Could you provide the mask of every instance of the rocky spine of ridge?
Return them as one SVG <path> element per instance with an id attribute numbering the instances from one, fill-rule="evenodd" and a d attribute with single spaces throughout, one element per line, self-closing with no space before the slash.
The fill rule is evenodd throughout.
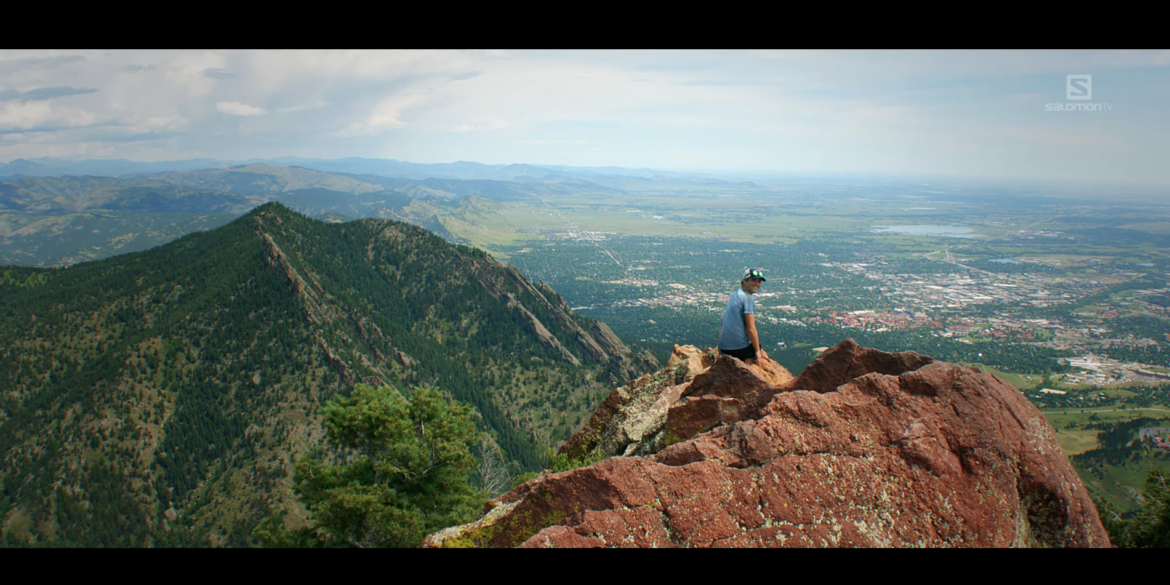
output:
<path id="1" fill-rule="evenodd" d="M 593 465 L 537 477 L 490 503 L 487 515 L 472 524 L 446 529 L 427 538 L 425 547 L 1109 547 L 1110 542 L 1087 492 L 1056 441 L 1055 432 L 1041 413 L 1015 388 L 992 375 L 909 352 L 889 353 L 861 347 L 849 339 L 825 352 L 797 378 L 770 361 L 758 366 L 691 347 L 677 347 L 668 367 L 614 390 L 585 428 L 566 443 L 561 451 L 574 457 L 612 456 Z"/>
<path id="2" fill-rule="evenodd" d="M 567 302 L 546 283 L 541 280 L 536 287 L 554 314 L 559 316 L 564 326 L 573 330 L 580 344 L 599 361 L 608 363 L 607 370 L 613 380 L 628 381 L 639 373 L 658 366 L 658 361 L 649 350 L 634 354 L 605 323 L 598 321 L 591 322 L 587 331 L 567 316 L 573 313 Z"/>
<path id="3" fill-rule="evenodd" d="M 304 310 L 307 321 L 315 329 L 314 342 L 320 349 L 328 362 L 346 384 L 363 382 L 376 386 L 386 385 L 391 376 L 386 365 L 386 356 L 371 343 L 372 338 L 385 339 L 380 329 L 365 317 L 358 318 L 335 306 L 330 296 L 311 272 L 306 272 L 308 280 L 295 268 L 286 254 L 266 230 L 265 219 L 280 225 L 284 224 L 277 213 L 267 213 L 253 218 L 258 234 L 263 237 L 266 261 L 280 268 L 288 279 L 298 302 Z M 332 327 L 341 338 L 350 342 L 351 349 L 348 361 L 340 348 L 331 347 L 323 336 L 326 327 Z M 389 349 L 394 360 L 403 365 L 407 365 L 412 361 L 410 357 L 391 345 Z M 364 376 L 359 376 L 350 365 L 353 360 L 360 362 L 368 373 Z M 353 344 L 352 339 L 336 326 L 343 324 L 354 333 L 361 343 Z"/>
<path id="4" fill-rule="evenodd" d="M 605 364 L 610 377 L 618 383 L 631 379 L 636 373 L 659 365 L 657 360 L 648 350 L 634 355 L 603 322 L 592 322 L 587 332 L 571 315 L 571 310 L 562 298 L 544 282 L 534 285 L 514 267 L 510 265 L 498 271 L 478 271 L 481 275 L 481 284 L 491 297 L 502 301 L 520 317 L 522 322 L 540 341 L 558 353 L 563 361 L 577 365 L 582 363 L 570 349 L 577 349 L 581 356 L 586 356 L 596 363 Z M 507 288 L 512 288 L 529 293 L 554 322 L 549 324 L 568 332 L 574 342 L 567 347 L 551 333 L 548 327 Z"/>
<path id="5" fill-rule="evenodd" d="M 638 373 L 659 365 L 650 352 L 634 355 L 604 323 L 592 323 L 588 332 L 571 317 L 571 311 L 561 297 L 545 284 L 533 285 L 513 266 L 502 267 L 492 259 L 481 260 L 460 256 L 466 273 L 477 275 L 484 290 L 515 313 L 520 323 L 541 343 L 553 349 L 562 361 L 576 365 L 582 365 L 581 357 L 604 366 L 613 383 L 624 383 Z M 360 381 L 381 386 L 391 378 L 386 358 L 368 341 L 375 337 L 386 342 L 381 330 L 364 327 L 361 321 L 336 304 L 310 271 L 298 270 L 268 231 L 284 227 L 278 214 L 270 212 L 254 216 L 257 234 L 263 237 L 267 260 L 285 273 L 311 325 L 321 330 L 315 341 L 334 369 L 349 384 Z M 346 330 L 363 342 L 354 346 L 361 349 L 351 355 L 330 346 L 322 334 L 325 328 L 335 330 L 342 338 L 350 340 Z M 517 295 L 519 291 L 525 291 L 552 321 L 547 327 Z M 409 367 L 414 359 L 392 345 L 389 357 L 402 366 Z M 380 232 L 381 239 L 396 240 L 405 237 L 397 227 L 388 224 Z M 566 332 L 573 341 L 568 347 L 550 331 L 550 326 Z M 355 361 L 365 367 L 366 375 L 358 375 L 353 368 Z"/>

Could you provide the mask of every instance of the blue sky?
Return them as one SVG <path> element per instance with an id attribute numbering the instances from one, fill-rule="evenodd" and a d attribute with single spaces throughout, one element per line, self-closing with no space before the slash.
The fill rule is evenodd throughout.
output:
<path id="1" fill-rule="evenodd" d="M 1107 181 L 1170 184 L 1170 51 L 107 51 L 4 51 L 0 51 L 0 161 L 44 156 L 64 158 L 121 158 L 150 161 L 205 157 L 235 160 L 284 156 L 391 158 L 416 162 L 522 163 L 708 170 L 752 170 L 782 173 L 833 172 Z M 1048 111 L 1045 104 L 1066 102 L 1066 75 L 1093 75 L 1092 103 L 1110 104 L 1108 111 Z"/>

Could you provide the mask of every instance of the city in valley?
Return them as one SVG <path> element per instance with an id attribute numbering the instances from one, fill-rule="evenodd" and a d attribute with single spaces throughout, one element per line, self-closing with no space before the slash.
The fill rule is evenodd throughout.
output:
<path id="1" fill-rule="evenodd" d="M 769 279 L 757 296 L 763 336 L 777 348 L 822 347 L 846 336 L 863 337 L 890 349 L 921 348 L 923 341 L 943 349 L 943 356 L 1037 377 L 1047 372 L 1052 383 L 1110 385 L 1164 381 L 1170 356 L 1161 352 L 1169 337 L 1166 251 L 1156 243 L 1168 237 L 1158 232 L 1148 207 L 1090 204 L 1081 193 L 1071 208 L 1060 197 L 1012 204 L 1012 190 L 982 199 L 956 189 L 940 201 L 922 196 L 922 186 L 906 184 L 900 194 L 895 187 L 834 186 L 851 194 L 812 210 L 801 197 L 769 194 L 763 189 L 720 200 L 733 203 L 731 217 L 696 214 L 701 197 L 649 193 L 624 207 L 545 199 L 542 206 L 514 206 L 503 215 L 551 218 L 544 229 L 516 229 L 511 244 L 494 249 L 533 278 L 547 280 L 575 309 L 604 320 L 633 342 L 715 345 L 715 327 L 739 269 L 748 264 L 767 266 Z"/>
<path id="2" fill-rule="evenodd" d="M 1147 467 L 1140 453 L 1165 451 L 1168 445 L 1152 438 L 1170 425 L 1170 208 L 1146 193 L 1102 192 L 1072 188 L 1040 195 L 1029 187 L 967 189 L 956 185 L 842 181 L 770 188 L 766 185 L 635 193 L 618 200 L 546 197 L 539 203 L 507 203 L 485 216 L 508 235 L 479 243 L 532 278 L 550 283 L 575 310 L 608 323 L 625 341 L 654 348 L 663 358 L 675 344 L 715 347 L 723 308 L 745 265 L 765 267 L 767 280 L 756 296 L 761 341 L 773 359 L 799 371 L 821 351 L 845 338 L 890 351 L 911 351 L 983 369 L 1017 386 L 1050 417 L 1064 446 L 1095 493 L 1122 509 L 1131 509 Z M 1119 425 L 1135 426 L 1132 432 L 1115 433 Z M 1133 436 L 1116 445 L 1113 436 Z M 707 210 L 717 200 L 720 214 Z"/>
<path id="3" fill-rule="evenodd" d="M 33 50 L 0 52 L 0 547 L 839 546 L 1170 547 L 1170 180 L 1169 51 L 281 50 Z"/>

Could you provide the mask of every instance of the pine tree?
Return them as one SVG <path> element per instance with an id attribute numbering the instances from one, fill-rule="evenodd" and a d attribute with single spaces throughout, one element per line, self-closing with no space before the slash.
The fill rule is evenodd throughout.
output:
<path id="1" fill-rule="evenodd" d="M 1147 478 L 1144 493 L 1145 502 L 1132 518 L 1124 519 L 1114 513 L 1107 507 L 1103 516 L 1104 524 L 1109 531 L 1113 544 L 1125 548 L 1170 548 L 1170 475 L 1155 467 L 1150 472 Z"/>
<path id="2" fill-rule="evenodd" d="M 469 450 L 479 440 L 469 407 L 456 402 L 435 388 L 418 389 L 408 401 L 390 387 L 374 388 L 359 384 L 350 398 L 330 403 L 322 409 L 327 435 L 344 464 L 332 465 L 308 456 L 298 461 L 295 472 L 296 492 L 311 511 L 315 536 L 321 544 L 361 547 L 414 547 L 431 531 L 471 521 L 487 496 L 469 485 L 468 479 L 477 462 Z M 270 545 L 304 543 L 303 539 L 275 533 L 269 521 L 255 535 Z"/>

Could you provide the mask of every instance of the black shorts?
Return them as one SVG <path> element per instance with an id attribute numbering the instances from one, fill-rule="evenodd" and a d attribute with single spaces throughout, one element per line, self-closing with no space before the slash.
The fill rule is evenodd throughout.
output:
<path id="1" fill-rule="evenodd" d="M 729 355 L 737 358 L 743 361 L 745 361 L 756 358 L 756 353 L 754 346 L 750 345 L 744 348 L 736 350 L 729 350 L 720 348 L 720 352 L 725 355 Z"/>

